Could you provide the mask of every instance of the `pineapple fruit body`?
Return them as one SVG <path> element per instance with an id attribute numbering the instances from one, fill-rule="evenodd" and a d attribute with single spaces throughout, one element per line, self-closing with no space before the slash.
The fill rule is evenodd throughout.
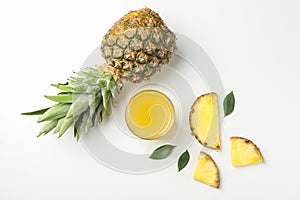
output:
<path id="1" fill-rule="evenodd" d="M 148 79 L 157 72 L 160 71 L 161 65 L 167 64 L 176 48 L 175 40 L 176 40 L 175 34 L 169 29 L 157 13 L 148 8 L 144 8 L 137 11 L 132 11 L 116 22 L 103 38 L 101 48 L 102 55 L 108 64 L 116 69 L 120 73 L 121 77 L 131 82 L 137 83 L 142 81 Z"/>

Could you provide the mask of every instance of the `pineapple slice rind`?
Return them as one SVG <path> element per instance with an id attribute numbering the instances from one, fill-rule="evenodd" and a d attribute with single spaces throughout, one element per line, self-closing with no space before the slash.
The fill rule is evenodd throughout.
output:
<path id="1" fill-rule="evenodd" d="M 201 151 L 199 156 L 195 171 L 194 170 L 194 175 L 193 179 L 214 187 L 218 189 L 220 185 L 219 172 L 218 168 L 216 164 L 212 158 L 206 153 L 202 151 Z"/>
<path id="2" fill-rule="evenodd" d="M 250 140 L 245 138 L 239 137 L 232 137 L 230 138 L 231 146 L 231 162 L 233 166 L 242 166 L 255 164 L 261 162 L 263 162 L 263 157 L 258 147 Z"/>

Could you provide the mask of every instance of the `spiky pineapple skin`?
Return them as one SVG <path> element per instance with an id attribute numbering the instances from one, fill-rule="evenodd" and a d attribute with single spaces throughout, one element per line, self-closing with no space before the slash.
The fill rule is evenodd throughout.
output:
<path id="1" fill-rule="evenodd" d="M 122 78 L 134 83 L 138 83 L 148 79 L 161 69 L 161 65 L 167 64 L 172 54 L 176 49 L 176 39 L 175 35 L 166 25 L 157 13 L 148 8 L 144 8 L 137 11 L 131 11 L 115 23 L 102 39 L 101 52 L 107 63 L 118 71 Z"/>

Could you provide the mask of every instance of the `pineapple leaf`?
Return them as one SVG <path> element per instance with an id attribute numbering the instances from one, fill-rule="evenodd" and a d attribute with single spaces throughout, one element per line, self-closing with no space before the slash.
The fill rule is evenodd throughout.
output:
<path id="1" fill-rule="evenodd" d="M 104 109 L 102 104 L 100 104 L 98 109 L 97 110 L 96 117 L 99 123 L 101 123 L 103 119 L 103 109 Z"/>
<path id="2" fill-rule="evenodd" d="M 79 132 L 78 132 L 76 127 L 74 125 L 74 137 L 78 143 L 80 137 L 79 136 Z"/>
<path id="3" fill-rule="evenodd" d="M 61 118 L 65 116 L 69 109 L 71 105 L 69 104 L 57 104 L 49 109 L 39 118 L 38 123 L 40 122 L 52 120 Z"/>
<path id="4" fill-rule="evenodd" d="M 74 131 L 74 137 L 78 143 L 80 136 L 80 130 L 79 129 L 82 122 L 82 118 L 80 116 L 79 120 L 77 120 L 74 126 L 74 128 L 73 133 Z"/>
<path id="5" fill-rule="evenodd" d="M 88 122 L 88 115 L 87 111 L 82 114 L 82 119 L 81 123 L 79 127 L 80 127 L 79 130 L 80 134 L 82 132 L 86 133 L 86 125 Z"/>
<path id="6" fill-rule="evenodd" d="M 80 116 L 80 114 L 84 112 L 88 107 L 88 96 L 85 94 L 83 94 L 79 96 L 72 104 L 66 116 L 66 118 L 68 118 Z"/>
<path id="7" fill-rule="evenodd" d="M 74 92 L 79 93 L 83 93 L 87 91 L 88 87 L 87 86 L 82 84 L 83 85 L 76 84 L 76 86 L 74 88 Z"/>
<path id="8" fill-rule="evenodd" d="M 54 96 L 52 96 L 44 95 L 44 97 L 50 100 L 61 103 L 72 103 L 74 97 L 73 96 L 70 92 L 69 94 L 61 94 Z"/>
<path id="9" fill-rule="evenodd" d="M 59 138 L 64 134 L 69 127 L 73 124 L 74 120 L 72 117 L 70 118 L 65 118 L 63 122 L 62 123 L 61 127 L 60 128 L 59 134 Z"/>
<path id="10" fill-rule="evenodd" d="M 114 86 L 111 90 L 111 92 L 113 99 L 116 99 L 116 94 L 117 96 L 116 92 L 117 94 L 117 86 Z"/>
<path id="11" fill-rule="evenodd" d="M 105 88 L 103 88 L 101 92 L 103 100 L 103 105 L 105 110 L 109 109 L 108 108 L 109 95 L 109 91 Z"/>
<path id="12" fill-rule="evenodd" d="M 86 89 L 88 90 L 86 92 L 90 94 L 94 94 L 99 93 L 99 91 L 102 89 L 98 86 L 92 86 Z"/>
<path id="13" fill-rule="evenodd" d="M 42 135 L 45 135 L 53 129 L 55 128 L 58 122 L 58 120 L 54 120 L 46 122 L 40 130 L 37 136 L 38 137 Z"/>
<path id="14" fill-rule="evenodd" d="M 73 88 L 70 86 L 66 84 L 51 84 L 51 86 L 52 86 L 59 89 L 60 90 L 62 90 L 68 92 L 73 92 Z"/>
<path id="15" fill-rule="evenodd" d="M 60 118 L 62 119 L 59 119 L 57 124 L 54 130 L 53 134 L 57 133 L 58 132 L 59 132 L 65 118 Z"/>
<path id="16" fill-rule="evenodd" d="M 97 80 L 98 79 L 93 77 L 88 79 L 83 80 L 83 83 L 90 85 L 96 84 L 95 83 Z"/>
<path id="17" fill-rule="evenodd" d="M 89 114 L 89 111 L 87 114 L 86 112 L 87 118 L 85 125 L 85 131 L 84 129 L 85 133 L 87 133 L 89 129 L 92 125 L 93 121 L 92 123 L 92 115 Z"/>
<path id="18" fill-rule="evenodd" d="M 104 78 L 100 78 L 97 82 L 97 86 L 98 85 L 101 87 L 105 87 L 106 85 L 106 80 Z"/>
<path id="19" fill-rule="evenodd" d="M 51 108 L 52 107 L 47 107 L 49 108 L 46 108 L 34 111 L 30 112 L 21 113 L 21 115 L 30 115 L 28 116 L 35 115 L 41 115 L 45 113 L 45 112 Z"/>

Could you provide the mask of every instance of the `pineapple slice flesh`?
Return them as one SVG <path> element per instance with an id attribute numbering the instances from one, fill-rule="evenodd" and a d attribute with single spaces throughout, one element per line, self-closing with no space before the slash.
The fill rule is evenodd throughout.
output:
<path id="1" fill-rule="evenodd" d="M 202 151 L 201 151 L 199 156 L 196 168 L 194 172 L 194 176 L 193 178 L 194 180 L 202 182 L 208 185 L 212 186 L 216 188 L 219 188 L 220 185 L 219 172 L 218 168 L 216 164 L 212 158 L 206 153 Z"/>
<path id="2" fill-rule="evenodd" d="M 261 162 L 263 162 L 263 157 L 259 149 L 253 142 L 248 139 L 240 137 L 232 137 L 230 138 L 231 146 L 231 162 L 233 166 L 242 166 L 249 165 Z"/>
<path id="3" fill-rule="evenodd" d="M 220 149 L 220 133 L 219 120 L 218 99 L 216 93 L 209 93 L 201 96 L 196 99 L 191 108 L 190 113 L 190 126 L 192 133 L 197 139 L 201 144 L 207 147 L 218 150 Z"/>

